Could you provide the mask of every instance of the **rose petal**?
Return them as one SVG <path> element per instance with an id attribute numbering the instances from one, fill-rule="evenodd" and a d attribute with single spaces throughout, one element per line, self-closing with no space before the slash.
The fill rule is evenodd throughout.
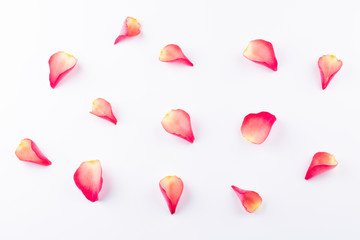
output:
<path id="1" fill-rule="evenodd" d="M 127 17 L 122 27 L 120 34 L 116 39 L 114 43 L 114 45 L 115 45 L 122 40 L 128 37 L 132 37 L 137 35 L 140 34 L 140 24 L 137 20 L 137 19 L 131 17 Z"/>
<path id="2" fill-rule="evenodd" d="M 270 113 L 266 112 L 255 113 L 249 114 L 244 118 L 241 128 L 241 131 L 244 138 L 249 141 L 256 144 L 260 144 L 264 142 L 269 134 L 272 127 L 275 121 L 276 121 L 276 117 Z"/>
<path id="3" fill-rule="evenodd" d="M 56 86 L 63 77 L 74 68 L 77 63 L 77 59 L 71 55 L 65 52 L 61 51 L 52 55 L 49 60 L 49 64 L 50 72 L 49 76 L 50 86 L 53 88 L 57 87 Z"/>
<path id="4" fill-rule="evenodd" d="M 323 90 L 327 87 L 331 80 L 335 75 L 341 68 L 343 64 L 342 61 L 337 59 L 336 56 L 332 55 L 323 55 L 323 56 L 319 58 L 318 63 L 321 75 L 322 87 Z"/>
<path id="5" fill-rule="evenodd" d="M 168 205 L 169 211 L 170 209 L 171 214 L 175 213 L 178 202 L 182 194 L 183 190 L 183 183 L 181 179 L 176 176 L 167 176 L 161 180 L 159 184 L 160 188 L 161 191 Z"/>
<path id="6" fill-rule="evenodd" d="M 159 60 L 163 62 L 178 62 L 183 63 L 190 66 L 194 66 L 193 65 L 190 61 L 183 53 L 181 49 L 178 45 L 173 44 L 169 44 L 162 49 L 160 55 Z"/>
<path id="7" fill-rule="evenodd" d="M 31 162 L 42 165 L 47 166 L 52 164 L 41 152 L 37 146 L 32 140 L 26 138 L 20 141 L 20 143 L 16 149 L 15 153 L 19 160 Z"/>
<path id="8" fill-rule="evenodd" d="M 193 143 L 195 138 L 194 137 L 191 125 L 190 117 L 188 113 L 183 110 L 179 109 L 175 110 L 172 110 L 166 114 L 161 123 L 163 127 L 167 132 L 180 137 L 190 142 L 191 143 Z"/>
<path id="9" fill-rule="evenodd" d="M 310 179 L 322 173 L 332 169 L 336 167 L 338 163 L 335 158 L 334 155 L 324 152 L 319 152 L 314 155 L 305 177 L 306 180 Z"/>
<path id="10" fill-rule="evenodd" d="M 101 165 L 99 160 L 92 160 L 90 161 L 86 161 L 82 162 L 78 169 L 76 171 L 74 175 L 74 180 L 76 185 L 82 192 L 85 196 L 86 198 L 92 202 L 94 202 L 98 200 L 98 195 L 101 190 L 103 182 Z"/>
<path id="11" fill-rule="evenodd" d="M 99 99 L 94 100 L 92 104 L 92 110 L 93 111 L 89 112 L 99 117 L 107 120 L 115 124 L 116 126 L 117 120 L 112 111 L 112 108 L 110 103 L 105 100 L 101 98 L 97 98 Z"/>
<path id="12" fill-rule="evenodd" d="M 239 198 L 241 200 L 242 204 L 247 212 L 251 213 L 258 209 L 261 205 L 262 203 L 262 199 L 259 194 L 253 191 L 244 190 L 232 185 L 233 186 L 231 186 Z"/>
<path id="13" fill-rule="evenodd" d="M 244 57 L 252 61 L 263 65 L 273 70 L 273 71 L 277 71 L 277 65 L 278 67 L 277 59 L 276 59 L 273 47 L 271 43 L 264 40 L 259 39 L 257 40 L 251 40 L 247 47 L 243 53 Z"/>

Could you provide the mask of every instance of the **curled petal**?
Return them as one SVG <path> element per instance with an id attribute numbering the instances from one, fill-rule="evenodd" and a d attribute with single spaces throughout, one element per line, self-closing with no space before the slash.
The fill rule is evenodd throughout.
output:
<path id="1" fill-rule="evenodd" d="M 102 173 L 102 168 L 99 160 L 93 160 L 89 161 L 86 161 L 82 162 L 78 169 L 76 171 L 74 175 L 74 179 L 76 186 L 80 189 L 87 199 L 91 201 L 92 202 L 94 202 L 98 200 L 98 195 L 101 190 L 103 182 Z"/>
<path id="2" fill-rule="evenodd" d="M 319 58 L 318 63 L 321 75 L 322 87 L 323 90 L 327 87 L 331 80 L 335 75 L 341 68 L 343 64 L 342 61 L 337 59 L 336 56 L 332 55 L 323 55 L 323 56 Z"/>
<path id="3" fill-rule="evenodd" d="M 183 63 L 190 66 L 194 66 L 193 65 L 190 61 L 183 53 L 181 49 L 178 45 L 173 44 L 169 44 L 162 49 L 160 55 L 159 60 L 163 62 L 178 62 Z"/>
<path id="4" fill-rule="evenodd" d="M 50 87 L 55 88 L 56 86 L 63 77 L 74 68 L 77 63 L 77 59 L 73 56 L 65 52 L 61 51 L 54 54 L 50 57 L 49 61 L 50 75 L 49 73 Z"/>
<path id="5" fill-rule="evenodd" d="M 252 61 L 263 65 L 273 70 L 273 71 L 277 71 L 277 67 L 278 65 L 277 61 L 273 47 L 271 43 L 264 40 L 259 39 L 257 40 L 251 40 L 247 47 L 243 53 L 244 57 Z"/>
<path id="6" fill-rule="evenodd" d="M 137 19 L 131 17 L 127 17 L 122 27 L 120 34 L 116 39 L 114 43 L 114 45 L 115 45 L 122 40 L 128 37 L 132 37 L 137 35 L 140 34 L 140 24 L 137 20 Z"/>
<path id="7" fill-rule="evenodd" d="M 193 143 L 195 138 L 194 137 L 191 125 L 190 117 L 188 113 L 183 110 L 179 109 L 175 110 L 172 110 L 166 114 L 161 123 L 163 127 L 167 132 L 180 137 L 190 142 L 191 143 Z"/>
<path id="8" fill-rule="evenodd" d="M 239 198 L 241 200 L 242 204 L 247 212 L 251 213 L 258 209 L 261 205 L 262 203 L 262 199 L 259 194 L 253 191 L 249 191 L 241 189 L 235 186 L 232 186 L 233 189 Z"/>
<path id="9" fill-rule="evenodd" d="M 41 152 L 35 143 L 31 140 L 26 138 L 26 139 L 21 140 L 21 141 L 16 150 L 15 153 L 19 160 L 31 162 L 42 165 L 47 166 L 52 164 Z"/>
<path id="10" fill-rule="evenodd" d="M 169 211 L 170 209 L 171 214 L 175 213 L 178 202 L 182 194 L 183 190 L 183 183 L 181 179 L 176 176 L 167 176 L 161 180 L 159 184 L 160 188 L 161 191 L 168 205 Z"/>
<path id="11" fill-rule="evenodd" d="M 306 180 L 311 179 L 311 178 L 323 173 L 336 167 L 338 163 L 335 158 L 334 155 L 324 152 L 319 152 L 314 155 L 305 177 Z"/>
<path id="12" fill-rule="evenodd" d="M 117 120 L 112 111 L 112 108 L 110 103 L 105 100 L 101 98 L 97 98 L 99 99 L 94 100 L 92 104 L 92 110 L 93 111 L 89 112 L 99 117 L 107 120 L 115 124 L 116 126 Z"/>
<path id="13" fill-rule="evenodd" d="M 270 113 L 266 112 L 261 112 L 259 113 L 253 114 L 248 114 L 244 119 L 241 127 L 241 131 L 244 138 L 249 141 L 256 144 L 260 144 L 264 142 L 269 134 L 271 129 L 273 125 L 276 120 L 276 117 Z"/>

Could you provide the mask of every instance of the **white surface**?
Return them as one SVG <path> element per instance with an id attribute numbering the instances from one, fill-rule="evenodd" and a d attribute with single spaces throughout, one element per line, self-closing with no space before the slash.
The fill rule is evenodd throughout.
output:
<path id="1" fill-rule="evenodd" d="M 358 24 L 360 20 L 356 1 L 333 1 L 329 0 L 307 1 L 266 0 L 256 1 L 151 1 L 147 0 L 125 1 L 1 1 L 0 6 L 1 37 L 0 124 L 0 181 L 1 185 L 0 216 L 0 239 L 263 239 L 359 239 L 360 194 L 359 189 L 360 176 L 359 145 L 360 123 L 359 106 L 360 76 L 359 71 L 360 37 Z M 73 183 L 73 174 L 81 162 L 99 158 L 103 167 L 104 184 L 99 203 L 90 203 Z M 266 142 L 258 146 L 245 141 L 240 134 L 240 127 L 245 114 L 266 110 L 278 118 Z M 163 116 L 172 108 L 182 108 L 190 114 L 196 139 L 193 145 L 164 131 L 160 123 Z M 259 38 L 273 42 L 279 65 L 278 71 L 274 72 L 245 59 L 241 54 L 249 41 Z M 47 61 L 51 54 L 60 50 L 66 51 L 78 58 L 78 65 L 54 90 L 49 87 Z M 182 178 L 186 185 L 176 213 L 171 217 L 158 186 L 160 178 L 174 174 Z M 25 137 L 33 139 L 42 151 L 54 163 L 49 168 L 20 162 L 13 153 L 20 140 Z M 336 169 L 310 181 L 305 181 L 304 176 L 314 152 L 327 151 L 335 155 L 339 163 Z M 318 57 L 328 53 L 335 54 L 345 63 L 326 90 L 322 92 L 317 64 Z M 247 214 L 231 188 L 232 183 L 241 188 L 258 191 L 265 201 L 255 214 Z M 159 62 L 158 56 L 162 47 L 170 43 L 178 44 L 195 66 L 191 67 Z M 90 114 L 91 102 L 98 97 L 103 97 L 112 103 L 114 112 L 119 121 L 116 126 Z M 142 26 L 140 36 L 112 45 L 127 16 L 137 17 Z"/>

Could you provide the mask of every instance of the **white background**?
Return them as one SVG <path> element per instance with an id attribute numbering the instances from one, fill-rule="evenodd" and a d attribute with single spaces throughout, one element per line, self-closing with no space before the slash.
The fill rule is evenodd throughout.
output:
<path id="1" fill-rule="evenodd" d="M 359 61 L 360 47 L 360 15 L 355 1 L 322 0 L 314 1 L 263 0 L 253 1 L 168 1 L 131 0 L 103 1 L 12 1 L 0 2 L 1 46 L 0 102 L 1 106 L 0 129 L 0 239 L 142 239 L 359 239 L 360 187 L 359 135 L 360 131 L 359 99 L 360 85 Z M 102 165 L 104 182 L 99 201 L 95 203 L 86 200 L 73 181 L 73 174 L 82 161 L 99 159 Z M 278 117 L 267 140 L 261 145 L 250 144 L 241 136 L 240 127 L 245 114 L 267 110 Z M 190 114 L 196 140 L 193 145 L 165 132 L 159 122 L 168 111 L 179 107 Z M 274 72 L 245 59 L 242 54 L 249 41 L 260 37 L 273 43 L 279 64 L 278 71 Z M 78 60 L 78 66 L 52 90 L 48 80 L 48 60 L 51 54 L 61 50 L 73 54 Z M 182 177 L 185 187 L 175 215 L 170 214 L 157 184 L 167 174 Z M 19 161 L 13 153 L 22 138 L 31 138 L 54 164 L 46 167 Z M 304 176 L 314 154 L 320 150 L 334 154 L 339 163 L 338 168 L 306 182 Z M 334 54 L 345 63 L 326 90 L 322 91 L 317 61 L 322 54 Z M 264 204 L 253 214 L 246 213 L 230 185 L 259 192 Z M 158 58 L 161 48 L 170 43 L 178 44 L 195 67 L 160 62 Z M 111 103 L 119 122 L 116 126 L 89 113 L 92 101 L 100 96 Z M 141 24 L 141 35 L 113 45 L 127 16 L 136 17 Z"/>

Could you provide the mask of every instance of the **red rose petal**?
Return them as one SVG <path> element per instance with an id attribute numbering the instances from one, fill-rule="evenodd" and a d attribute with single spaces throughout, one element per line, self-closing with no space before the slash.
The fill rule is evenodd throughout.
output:
<path id="1" fill-rule="evenodd" d="M 112 108 L 110 103 L 105 100 L 101 98 L 97 98 L 99 99 L 94 100 L 92 104 L 92 110 L 93 111 L 89 112 L 99 117 L 107 120 L 115 124 L 116 126 L 117 120 L 112 111 Z"/>
<path id="2" fill-rule="evenodd" d="M 190 61 L 183 53 L 181 49 L 178 45 L 173 44 L 169 44 L 162 49 L 160 55 L 159 60 L 163 62 L 178 62 L 183 63 L 190 66 L 194 66 L 193 65 Z"/>
<path id="3" fill-rule="evenodd" d="M 306 180 L 310 179 L 322 173 L 332 169 L 336 167 L 338 163 L 335 158 L 334 155 L 324 152 L 319 152 L 314 155 L 305 177 Z"/>
<path id="4" fill-rule="evenodd" d="M 52 55 L 49 60 L 49 64 L 50 72 L 49 76 L 50 86 L 53 88 L 57 87 L 56 86 L 63 77 L 74 68 L 77 63 L 77 59 L 71 55 L 65 52 L 61 51 Z"/>
<path id="5" fill-rule="evenodd" d="M 180 137 L 190 142 L 191 143 L 193 143 L 195 138 L 194 137 L 191 125 L 190 117 L 188 113 L 180 109 L 176 109 L 178 110 L 172 110 L 166 114 L 161 123 L 163 127 L 167 132 Z"/>
<path id="6" fill-rule="evenodd" d="M 99 160 L 93 160 L 91 161 L 86 161 L 82 162 L 80 166 L 76 171 L 74 175 L 74 179 L 76 186 L 80 189 L 87 199 L 91 201 L 92 202 L 94 202 L 98 200 L 98 195 L 101 190 L 103 182 L 101 165 Z"/>
<path id="7" fill-rule="evenodd" d="M 127 17 L 122 27 L 120 34 L 116 39 L 114 43 L 114 45 L 115 45 L 122 40 L 128 37 L 132 37 L 137 35 L 140 34 L 140 24 L 137 20 L 137 19 L 131 17 Z"/>
<path id="8" fill-rule="evenodd" d="M 321 75 L 322 88 L 323 90 L 327 87 L 331 80 L 335 75 L 341 68 L 343 64 L 342 61 L 337 59 L 336 56 L 332 55 L 323 55 L 323 56 L 319 58 L 318 63 Z"/>
<path id="9" fill-rule="evenodd" d="M 31 162 L 42 165 L 47 166 L 52 164 L 41 152 L 37 146 L 32 140 L 28 139 L 22 139 L 20 143 L 16 149 L 15 153 L 19 160 Z"/>
<path id="10" fill-rule="evenodd" d="M 276 117 L 270 113 L 266 112 L 261 112 L 259 113 L 253 114 L 248 114 L 244 119 L 241 127 L 241 131 L 244 138 L 249 141 L 256 144 L 260 144 L 264 142 L 268 136 L 273 125 L 276 120 Z"/>
<path id="11" fill-rule="evenodd" d="M 263 65 L 273 70 L 273 71 L 277 71 L 277 65 L 278 67 L 277 59 L 276 59 L 273 47 L 271 43 L 264 40 L 258 39 L 259 40 L 254 40 L 249 43 L 247 47 L 243 53 L 244 57 L 252 61 Z"/>
<path id="12" fill-rule="evenodd" d="M 168 205 L 171 214 L 175 213 L 178 202 L 182 194 L 183 190 L 183 183 L 181 179 L 176 176 L 167 176 L 161 180 L 159 184 L 160 188 L 161 191 Z"/>
<path id="13" fill-rule="evenodd" d="M 262 203 L 262 199 L 259 194 L 253 191 L 249 191 L 241 189 L 235 186 L 232 186 L 233 189 L 239 198 L 241 200 L 242 204 L 247 212 L 251 213 L 258 209 L 261 205 Z"/>

